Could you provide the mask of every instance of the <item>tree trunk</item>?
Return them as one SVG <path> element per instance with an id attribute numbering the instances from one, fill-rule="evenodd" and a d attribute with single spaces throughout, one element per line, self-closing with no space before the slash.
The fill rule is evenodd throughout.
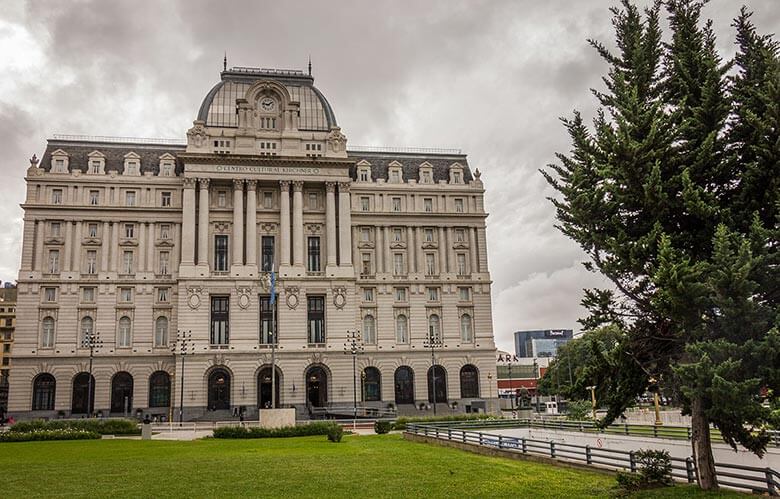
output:
<path id="1" fill-rule="evenodd" d="M 694 460 L 696 465 L 697 473 L 697 480 L 701 489 L 706 490 L 714 490 L 718 489 L 718 483 L 715 468 L 714 458 L 712 452 L 709 422 L 704 412 L 703 406 L 704 402 L 701 397 L 696 397 L 691 402 L 692 429 L 691 440 Z"/>

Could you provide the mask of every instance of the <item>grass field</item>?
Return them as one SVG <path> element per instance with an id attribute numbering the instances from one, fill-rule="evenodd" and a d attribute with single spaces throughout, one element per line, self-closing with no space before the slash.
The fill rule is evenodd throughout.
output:
<path id="1" fill-rule="evenodd" d="M 0 445 L 0 496 L 8 498 L 53 497 L 346 497 L 355 499 L 365 497 L 614 497 L 614 477 L 601 473 L 576 470 L 544 464 L 482 456 L 458 450 L 404 441 L 399 434 L 378 436 L 350 436 L 340 444 L 330 443 L 323 437 L 247 440 L 153 441 L 121 440 L 9 443 Z M 636 497 L 731 497 L 737 494 L 707 495 L 689 487 L 675 487 L 661 491 L 646 492 Z"/>

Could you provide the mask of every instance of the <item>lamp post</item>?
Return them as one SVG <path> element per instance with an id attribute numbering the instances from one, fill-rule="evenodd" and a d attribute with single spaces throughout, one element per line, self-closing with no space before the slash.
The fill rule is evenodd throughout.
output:
<path id="1" fill-rule="evenodd" d="M 434 417 L 437 413 L 436 404 L 437 400 L 436 395 L 436 378 L 435 349 L 443 346 L 441 339 L 438 332 L 433 330 L 433 328 L 429 328 L 429 335 L 424 339 L 423 344 L 424 348 L 430 349 L 431 353 L 431 389 Z"/>
<path id="2" fill-rule="evenodd" d="M 91 418 L 94 412 L 93 407 L 94 402 L 93 399 L 93 377 L 92 373 L 93 367 L 93 361 L 95 350 L 102 347 L 102 341 L 100 338 L 100 333 L 90 331 L 85 334 L 83 341 L 83 347 L 89 348 L 89 369 L 88 392 L 88 399 L 87 410 Z"/>
<path id="3" fill-rule="evenodd" d="M 659 396 L 659 387 L 656 378 L 650 376 L 648 389 L 653 393 L 654 399 L 655 421 L 655 425 L 659 426 L 663 424 L 660 417 Z"/>
<path id="4" fill-rule="evenodd" d="M 357 355 L 364 352 L 364 347 L 361 335 L 357 329 L 352 331 L 348 331 L 346 335 L 346 341 L 344 344 L 344 353 L 347 354 L 352 355 L 353 373 L 353 430 L 356 429 L 357 403 L 357 390 L 356 367 L 356 359 Z"/>
<path id="5" fill-rule="evenodd" d="M 181 363 L 180 396 L 179 419 L 180 427 L 183 422 L 183 410 L 184 388 L 185 359 L 186 355 L 194 354 L 194 345 L 191 336 L 191 331 L 177 331 L 177 337 L 172 349 L 174 360 L 178 350 L 178 352 L 181 358 Z"/>
<path id="6" fill-rule="evenodd" d="M 592 404 L 592 416 L 594 421 L 596 421 L 597 417 L 596 412 L 597 408 L 595 392 L 596 385 L 592 385 L 585 388 L 589 390 L 590 390 L 591 394 Z"/>
<path id="7" fill-rule="evenodd" d="M 510 404 L 511 410 L 514 414 L 515 406 L 515 393 L 513 388 L 512 377 L 512 368 L 511 357 L 508 363 L 508 365 L 509 389 L 510 387 Z"/>
<path id="8" fill-rule="evenodd" d="M 539 414 L 540 412 L 540 404 L 538 386 L 538 381 L 540 377 L 539 374 L 539 368 L 538 363 L 536 358 L 533 359 L 533 364 L 535 384 L 536 409 L 536 413 Z"/>

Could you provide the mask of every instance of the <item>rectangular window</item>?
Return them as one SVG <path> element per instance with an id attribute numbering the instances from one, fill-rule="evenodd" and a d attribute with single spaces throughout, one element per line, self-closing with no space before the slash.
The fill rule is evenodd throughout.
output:
<path id="1" fill-rule="evenodd" d="M 125 224 L 124 227 L 124 237 L 128 239 L 131 239 L 135 237 L 135 225 L 133 224 Z"/>
<path id="2" fill-rule="evenodd" d="M 397 287 L 395 288 L 394 289 L 394 293 L 395 301 L 400 302 L 406 302 L 407 300 L 407 288 L 403 287 Z"/>
<path id="3" fill-rule="evenodd" d="M 426 275 L 431 276 L 436 275 L 436 268 L 435 255 L 432 253 L 426 253 L 425 255 L 426 271 Z"/>
<path id="4" fill-rule="evenodd" d="M 405 275 L 405 268 L 404 253 L 394 253 L 393 258 L 393 262 L 394 266 L 393 269 L 394 275 Z"/>
<path id="5" fill-rule="evenodd" d="M 95 288 L 93 287 L 84 287 L 86 288 L 82 288 L 82 301 L 85 303 L 94 303 L 95 301 Z"/>
<path id="6" fill-rule="evenodd" d="M 100 172 L 100 161 L 91 161 L 90 163 L 90 167 L 89 172 L 92 174 L 99 174 Z"/>
<path id="7" fill-rule="evenodd" d="M 274 243 L 275 241 L 274 236 L 262 236 L 261 241 L 262 261 L 261 263 L 262 267 L 261 271 L 269 272 L 273 269 L 274 259 Z"/>
<path id="8" fill-rule="evenodd" d="M 403 239 L 403 230 L 400 228 L 394 228 L 393 231 L 393 241 L 396 242 L 401 242 Z"/>
<path id="9" fill-rule="evenodd" d="M 59 205 L 63 203 L 63 190 L 61 189 L 53 189 L 52 192 L 52 204 Z"/>
<path id="10" fill-rule="evenodd" d="M 372 262 L 371 253 L 361 253 L 361 275 L 373 275 L 372 268 Z"/>
<path id="11" fill-rule="evenodd" d="M 458 288 L 459 292 L 459 300 L 463 302 L 466 302 L 471 300 L 471 288 L 469 287 L 460 287 Z"/>
<path id="12" fill-rule="evenodd" d="M 360 229 L 361 237 L 361 241 L 364 242 L 370 242 L 371 238 L 371 236 L 370 238 L 371 232 L 370 228 L 364 227 Z"/>
<path id="13" fill-rule="evenodd" d="M 399 171 L 397 170 L 393 170 L 391 174 L 391 181 L 394 183 L 400 183 L 400 178 Z"/>
<path id="14" fill-rule="evenodd" d="M 424 241 L 427 242 L 433 242 L 434 240 L 434 232 L 432 228 L 425 228 L 424 231 Z"/>
<path id="15" fill-rule="evenodd" d="M 454 183 L 458 183 L 457 184 L 461 183 L 461 176 L 460 172 L 453 172 L 453 177 Z"/>
<path id="16" fill-rule="evenodd" d="M 162 251 L 159 255 L 159 275 L 169 275 L 169 267 L 170 253 L 167 251 Z"/>
<path id="17" fill-rule="evenodd" d="M 319 198 L 317 194 L 318 193 L 309 193 L 308 197 L 309 207 L 310 210 L 315 210 L 319 209 Z"/>
<path id="18" fill-rule="evenodd" d="M 211 318 L 210 341 L 211 345 L 227 345 L 229 342 L 229 296 L 211 296 Z"/>
<path id="19" fill-rule="evenodd" d="M 98 224 L 94 223 L 90 223 L 89 225 L 88 223 L 88 237 L 92 238 L 96 238 L 98 235 Z"/>
<path id="20" fill-rule="evenodd" d="M 218 272 L 224 272 L 228 271 L 228 235 L 215 235 L 215 260 L 214 269 Z"/>
<path id="21" fill-rule="evenodd" d="M 278 331 L 278 322 L 275 323 L 274 318 L 275 308 L 278 301 L 277 301 L 272 305 L 270 302 L 270 296 L 260 296 L 259 302 L 260 304 L 260 344 L 265 344 L 267 345 L 279 342 L 275 338 Z"/>
<path id="22" fill-rule="evenodd" d="M 131 288 L 120 288 L 120 301 L 124 303 L 131 303 L 133 299 L 133 289 Z"/>
<path id="23" fill-rule="evenodd" d="M 455 198 L 454 201 L 455 212 L 458 213 L 464 213 L 464 200 L 461 198 Z"/>
<path id="24" fill-rule="evenodd" d="M 44 288 L 44 301 L 50 303 L 56 302 L 57 294 L 57 288 L 51 287 L 46 287 L 48 288 Z"/>
<path id="25" fill-rule="evenodd" d="M 393 197 L 391 201 L 392 201 L 392 211 L 395 212 L 401 212 L 401 198 L 399 197 Z"/>
<path id="26" fill-rule="evenodd" d="M 162 192 L 161 195 L 161 206 L 164 207 L 170 207 L 172 204 L 172 193 L 170 192 Z"/>
<path id="27" fill-rule="evenodd" d="M 159 303 L 167 303 L 169 302 L 169 298 L 170 288 L 164 287 L 166 288 L 158 288 L 157 293 L 157 299 Z"/>
<path id="28" fill-rule="evenodd" d="M 324 297 L 318 296 L 308 296 L 307 301 L 308 338 L 309 344 L 324 344 L 326 337 L 324 317 Z"/>
<path id="29" fill-rule="evenodd" d="M 127 191 L 125 197 L 125 205 L 128 206 L 135 206 L 136 204 L 136 192 L 134 191 Z"/>
<path id="30" fill-rule="evenodd" d="M 54 237 L 60 237 L 61 235 L 61 224 L 58 222 L 52 222 L 50 227 L 51 229 L 51 236 Z"/>
<path id="31" fill-rule="evenodd" d="M 370 201 L 369 197 L 361 197 L 360 200 L 361 211 L 362 211 L 366 212 L 370 210 Z"/>
<path id="32" fill-rule="evenodd" d="M 433 212 L 433 199 L 431 198 L 424 198 L 423 202 L 424 204 L 424 211 L 427 212 Z"/>
<path id="33" fill-rule="evenodd" d="M 362 288 L 363 301 L 366 302 L 373 302 L 374 300 L 374 288 Z"/>
<path id="34" fill-rule="evenodd" d="M 273 193 L 271 192 L 263 192 L 263 207 L 266 209 L 272 209 L 273 207 Z"/>
<path id="35" fill-rule="evenodd" d="M 90 190 L 89 193 L 89 203 L 90 205 L 95 206 L 99 204 L 99 191 L 97 190 Z"/>
<path id="36" fill-rule="evenodd" d="M 369 171 L 365 169 L 362 169 L 359 174 L 360 181 L 365 182 L 369 181 Z"/>
<path id="37" fill-rule="evenodd" d="M 465 242 L 465 230 L 461 228 L 457 228 L 459 229 L 455 229 L 455 242 Z"/>
<path id="38" fill-rule="evenodd" d="M 226 207 L 227 198 L 227 194 L 226 191 L 218 191 L 217 196 L 217 203 L 218 207 L 222 208 Z"/>
<path id="39" fill-rule="evenodd" d="M 171 239 L 170 238 L 170 230 L 171 226 L 168 224 L 162 224 L 160 227 L 160 239 L 165 240 Z"/>
<path id="40" fill-rule="evenodd" d="M 60 254 L 59 250 L 50 250 L 48 254 L 49 254 L 48 265 L 48 269 L 50 274 L 54 274 L 59 273 L 59 258 Z"/>
<path id="41" fill-rule="evenodd" d="M 320 259 L 320 237 L 316 236 L 311 236 L 313 237 L 308 237 L 308 272 L 321 272 Z"/>
<path id="42" fill-rule="evenodd" d="M 468 271 L 466 261 L 466 255 L 460 252 L 457 256 L 457 272 L 459 276 L 463 276 L 467 275 Z"/>
<path id="43" fill-rule="evenodd" d="M 426 292 L 428 301 L 432 302 L 436 302 L 439 301 L 439 288 L 437 287 L 428 287 L 427 289 L 426 287 Z"/>
<path id="44" fill-rule="evenodd" d="M 97 250 L 88 250 L 86 254 L 86 273 L 92 275 L 97 273 Z"/>
<path id="45" fill-rule="evenodd" d="M 124 251 L 123 256 L 123 268 L 124 274 L 132 274 L 134 271 L 134 256 L 132 251 Z"/>

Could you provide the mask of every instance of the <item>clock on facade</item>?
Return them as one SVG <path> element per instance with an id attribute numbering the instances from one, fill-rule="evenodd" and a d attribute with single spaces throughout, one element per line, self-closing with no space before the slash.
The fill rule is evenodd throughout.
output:
<path id="1" fill-rule="evenodd" d="M 269 97 L 265 97 L 260 100 L 260 106 L 263 111 L 273 111 L 275 108 L 275 100 Z"/>

